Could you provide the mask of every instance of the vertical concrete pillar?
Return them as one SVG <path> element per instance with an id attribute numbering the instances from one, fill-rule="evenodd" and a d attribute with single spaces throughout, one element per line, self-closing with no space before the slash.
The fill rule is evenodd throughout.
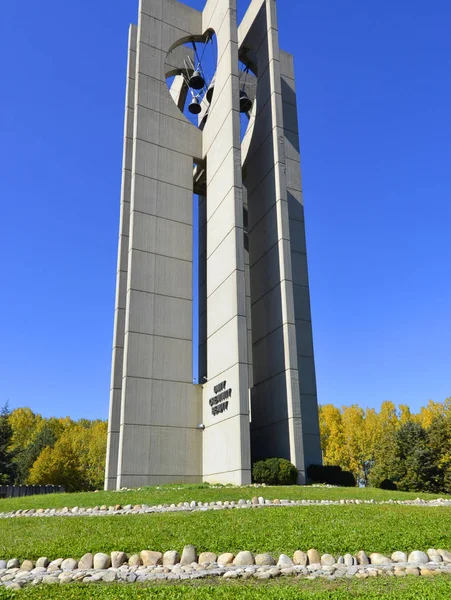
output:
<path id="1" fill-rule="evenodd" d="M 314 357 L 306 243 L 303 198 L 301 176 L 296 92 L 293 56 L 281 50 L 280 57 L 282 102 L 284 129 L 287 183 L 287 197 L 288 201 L 294 304 L 300 396 L 303 449 L 305 466 L 322 463 Z"/>
<path id="2" fill-rule="evenodd" d="M 122 183 L 118 256 L 113 346 L 112 369 L 108 426 L 107 458 L 106 462 L 105 489 L 110 490 L 116 489 L 119 441 L 122 387 L 126 301 L 126 287 L 128 268 L 128 257 L 131 187 L 133 154 L 134 99 L 135 89 L 137 30 L 136 25 L 131 25 L 129 32 L 128 56 L 125 113 Z"/>
<path id="3" fill-rule="evenodd" d="M 200 393 L 192 383 L 192 293 L 193 157 L 202 156 L 201 134 L 179 111 L 167 88 L 165 63 L 168 50 L 181 39 L 197 34 L 202 25 L 201 13 L 172 0 L 141 0 L 139 10 L 134 118 L 132 180 L 125 336 L 125 347 L 117 486 L 131 487 L 174 481 L 196 482 L 202 479 L 202 433 L 198 426 L 201 418 Z"/>
<path id="4" fill-rule="evenodd" d="M 249 238 L 254 386 L 252 390 L 252 411 L 251 438 L 253 459 L 275 456 L 285 457 L 296 465 L 300 473 L 299 482 L 304 480 L 305 466 L 298 367 L 298 345 L 304 345 L 305 333 L 299 329 L 302 339 L 298 343 L 294 303 L 293 280 L 299 278 L 299 263 L 293 264 L 292 242 L 290 232 L 287 177 L 297 168 L 286 158 L 285 129 L 293 127 L 289 121 L 291 113 L 286 114 L 289 123 L 284 124 L 280 55 L 275 0 L 253 0 L 240 28 L 240 52 L 244 61 L 249 60 L 257 71 L 258 78 L 255 121 L 252 125 L 251 140 L 245 140 L 246 156 L 243 168 L 243 181 L 247 191 L 249 216 Z M 294 228 L 294 236 L 299 232 Z"/>
<path id="5" fill-rule="evenodd" d="M 206 158 L 207 178 L 207 199 L 206 212 L 207 234 L 206 242 L 207 256 L 207 382 L 204 387 L 203 402 L 203 420 L 205 427 L 203 445 L 203 472 L 205 481 L 242 484 L 251 482 L 249 423 L 248 381 L 243 212 L 241 166 L 238 49 L 235 0 L 208 0 L 203 13 L 203 31 L 212 30 L 217 34 L 218 58 L 214 93 L 208 120 L 203 131 L 203 153 Z"/>

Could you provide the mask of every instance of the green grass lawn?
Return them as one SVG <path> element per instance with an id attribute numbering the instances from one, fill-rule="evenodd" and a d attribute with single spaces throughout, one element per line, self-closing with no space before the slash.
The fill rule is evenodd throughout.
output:
<path id="1" fill-rule="evenodd" d="M 207 501 L 249 499 L 255 496 L 262 496 L 268 499 L 284 499 L 295 500 L 310 499 L 315 500 L 328 499 L 332 500 L 349 499 L 356 499 L 381 501 L 390 499 L 401 500 L 415 499 L 419 497 L 425 499 L 432 499 L 438 496 L 434 494 L 384 491 L 374 488 L 334 488 L 303 486 L 271 487 L 259 488 L 248 487 L 240 488 L 224 486 L 216 489 L 206 483 L 198 485 L 178 485 L 156 486 L 144 488 L 138 491 L 104 492 L 105 491 L 69 494 L 57 494 L 9 499 L 0 499 L 0 512 L 6 512 L 19 509 L 42 508 L 62 508 L 66 506 L 93 507 L 97 505 L 136 504 L 156 505 L 165 503 L 169 504 L 193 500 L 205 502 Z"/>
<path id="2" fill-rule="evenodd" d="M 256 552 L 269 552 L 276 556 L 281 553 L 291 554 L 298 549 L 306 550 L 315 546 L 321 553 L 344 554 L 348 552 L 353 554 L 362 549 L 390 554 L 394 551 L 426 550 L 431 547 L 451 549 L 451 508 L 364 504 L 339 506 L 272 507 L 257 509 L 93 517 L 69 517 L 0 519 L 0 558 L 36 559 L 40 556 L 78 558 L 86 552 L 109 552 L 117 550 L 133 553 L 146 549 L 165 551 L 172 548 L 181 551 L 185 544 L 196 544 L 198 551 L 237 552 L 244 549 Z M 124 599 L 151 598 L 157 600 L 249 599 L 256 600 L 314 600 L 318 599 L 343 600 L 348 598 L 422 600 L 451 598 L 451 577 L 437 576 L 433 578 L 387 578 L 360 580 L 345 579 L 335 582 L 297 580 L 289 578 L 278 579 L 268 583 L 212 580 L 144 585 L 98 584 L 94 585 L 42 586 L 10 592 L 0 587 L 0 598 L 37 598 Z M 202 501 L 250 499 L 257 494 L 270 499 L 331 499 L 354 498 L 378 500 L 428 498 L 435 497 L 425 494 L 388 492 L 374 489 L 294 487 L 274 488 L 212 488 L 206 485 L 194 486 L 163 486 L 128 492 L 107 492 L 42 496 L 0 501 L 0 511 L 25 508 L 127 504 L 159 504 L 193 500 Z"/>
<path id="3" fill-rule="evenodd" d="M 40 555 L 54 558 L 71 556 L 78 558 L 86 552 L 109 552 L 117 550 L 133 553 L 146 549 L 165 551 L 169 549 L 182 550 L 185 544 L 195 544 L 198 551 L 235 552 L 245 549 L 249 551 L 293 554 L 296 549 L 306 550 L 313 546 L 323 553 L 327 552 L 335 554 L 355 553 L 364 548 L 368 552 L 383 552 L 425 550 L 431 547 L 451 549 L 451 509 L 390 505 L 347 505 L 340 506 L 292 507 L 199 512 L 93 517 L 75 517 L 29 518 L 0 520 L 0 558 L 37 559 Z"/>
<path id="4" fill-rule="evenodd" d="M 42 598 L 55 599 L 108 600 L 137 599 L 168 600 L 205 600 L 213 598 L 219 600 L 344 600 L 352 599 L 381 600 L 389 599 L 404 600 L 445 600 L 451 597 L 451 577 L 437 576 L 433 578 L 419 578 L 411 577 L 400 579 L 393 578 L 369 579 L 362 581 L 350 580 L 328 583 L 321 581 L 309 581 L 290 579 L 279 579 L 266 584 L 259 584 L 252 582 L 229 582 L 225 585 L 218 582 L 198 582 L 191 584 L 159 584 L 146 586 L 132 585 L 93 585 L 71 584 L 67 586 L 52 586 L 24 589 L 19 592 L 9 592 L 0 588 L 0 598 L 15 598 L 37 600 Z"/>

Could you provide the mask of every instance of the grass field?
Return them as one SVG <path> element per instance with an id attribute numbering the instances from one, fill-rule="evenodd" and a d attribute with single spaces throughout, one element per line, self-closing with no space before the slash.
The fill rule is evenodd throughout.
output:
<path id="1" fill-rule="evenodd" d="M 117 550 L 133 553 L 146 549 L 165 551 L 172 548 L 181 551 L 185 544 L 196 544 L 198 551 L 237 552 L 244 549 L 256 552 L 269 552 L 276 556 L 281 553 L 291 554 L 298 549 L 316 548 L 322 553 L 353 554 L 362 549 L 390 554 L 394 551 L 426 550 L 430 547 L 451 549 L 451 508 L 396 505 L 362 505 L 271 507 L 260 509 L 91 517 L 20 518 L 0 520 L 0 558 L 36 559 L 40 556 L 78 558 L 86 552 L 109 552 Z M 185 583 L 168 583 L 144 587 L 137 585 L 75 585 L 24 589 L 15 595 L 0 587 L 0 597 L 108 599 L 146 598 L 184 600 L 214 598 L 225 600 L 234 598 L 280 600 L 302 599 L 393 598 L 423 600 L 451 597 L 451 577 L 437 576 L 433 578 L 391 578 L 359 581 L 345 580 L 333 582 L 280 579 L 269 583 L 201 581 L 190 585 Z M 328 499 L 355 498 L 375 500 L 415 498 L 420 494 L 402 494 L 371 489 L 343 488 L 228 488 L 212 489 L 207 486 L 166 486 L 131 492 L 59 495 L 0 501 L 0 510 L 6 510 L 6 504 L 24 508 L 24 500 L 33 507 L 139 503 L 158 504 L 194 500 L 206 501 L 247 498 L 262 494 L 265 498 Z"/>
<path id="2" fill-rule="evenodd" d="M 203 484 L 197 485 L 174 485 L 147 487 L 140 490 L 113 492 L 95 492 L 68 494 L 57 494 L 8 499 L 0 499 L 0 512 L 6 512 L 19 509 L 58 508 L 79 506 L 85 508 L 103 505 L 130 504 L 142 504 L 155 505 L 167 503 L 169 504 L 194 500 L 204 502 L 208 501 L 250 499 L 255 496 L 262 496 L 268 499 L 283 499 L 296 500 L 309 499 L 316 500 L 327 499 L 331 500 L 350 499 L 356 499 L 382 501 L 391 499 L 402 500 L 413 500 L 419 497 L 423 499 L 429 499 L 438 498 L 436 494 L 385 491 L 373 488 L 355 488 L 297 486 L 256 488 L 250 487 L 243 487 L 239 488 L 224 486 L 218 488 Z"/>
<path id="3" fill-rule="evenodd" d="M 278 579 L 266 584 L 230 582 L 225 585 L 220 583 L 200 582 L 193 584 L 156 584 L 147 586 L 131 585 L 94 585 L 72 584 L 68 586 L 52 586 L 24 589 L 19 592 L 8 592 L 0 587 L 0 598 L 11 599 L 37 600 L 42 598 L 68 600 L 72 599 L 87 600 L 136 600 L 141 599 L 162 600 L 208 600 L 212 598 L 216 600 L 351 600 L 355 599 L 378 600 L 394 599 L 399 600 L 446 600 L 451 597 L 451 577 L 437 576 L 431 579 L 410 577 L 401 579 L 394 578 L 359 580 L 346 580 L 330 583 L 319 581 L 307 581 L 291 579 Z"/>
<path id="4" fill-rule="evenodd" d="M 451 549 L 451 511 L 446 508 L 427 508 L 392 505 L 382 506 L 363 505 L 346 506 L 291 507 L 221 511 L 210 511 L 202 513 L 176 513 L 96 517 L 81 517 L 25 518 L 0 521 L 0 558 L 37 559 L 40 555 L 55 558 L 72 556 L 76 558 L 89 551 L 106 553 L 117 550 L 133 553 L 146 549 L 165 551 L 171 549 L 182 550 L 185 544 L 195 544 L 199 551 L 226 552 L 249 551 L 293 554 L 297 549 L 305 550 L 314 547 L 323 553 L 355 553 L 363 548 L 368 552 L 390 553 L 396 550 L 426 550 L 431 547 Z"/>

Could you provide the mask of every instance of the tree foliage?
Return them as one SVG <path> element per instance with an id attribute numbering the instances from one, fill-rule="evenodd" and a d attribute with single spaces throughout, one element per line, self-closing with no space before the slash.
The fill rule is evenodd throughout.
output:
<path id="1" fill-rule="evenodd" d="M 325 465 L 337 465 L 352 472 L 360 484 L 409 491 L 451 492 L 451 397 L 443 403 L 431 401 L 416 414 L 412 414 L 408 406 L 402 404 L 398 410 L 392 402 L 384 402 L 378 414 L 373 408 L 364 410 L 356 405 L 339 409 L 331 405 L 320 407 L 320 424 L 322 440 L 323 459 Z"/>
<path id="2" fill-rule="evenodd" d="M 14 476 L 14 453 L 11 449 L 11 443 L 13 435 L 13 431 L 9 421 L 10 413 L 7 402 L 2 408 L 0 414 L 0 484 L 8 484 L 12 483 Z"/>
<path id="3" fill-rule="evenodd" d="M 0 483 L 45 485 L 49 484 L 64 485 L 67 491 L 92 490 L 102 488 L 103 484 L 106 453 L 107 423 L 103 421 L 93 421 L 82 419 L 76 422 L 69 418 L 45 418 L 27 408 L 18 408 L 11 412 L 5 406 L 0 416 Z"/>

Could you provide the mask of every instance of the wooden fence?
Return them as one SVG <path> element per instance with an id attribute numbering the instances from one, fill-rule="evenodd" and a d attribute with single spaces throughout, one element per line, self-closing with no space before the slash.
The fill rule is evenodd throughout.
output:
<path id="1" fill-rule="evenodd" d="M 61 493 L 65 492 L 65 487 L 61 485 L 60 486 L 48 485 L 23 485 L 19 486 L 9 485 L 0 485 L 0 498 L 15 498 L 36 495 L 45 495 L 55 493 Z"/>

